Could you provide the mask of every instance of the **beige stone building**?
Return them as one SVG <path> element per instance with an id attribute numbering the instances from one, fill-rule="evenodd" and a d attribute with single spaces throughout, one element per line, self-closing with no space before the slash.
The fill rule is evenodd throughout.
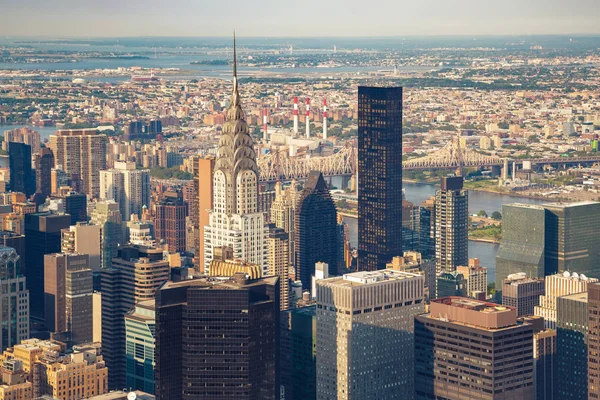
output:
<path id="1" fill-rule="evenodd" d="M 414 390 L 414 316 L 424 312 L 424 276 L 387 269 L 378 271 L 349 273 L 343 276 L 317 281 L 317 400 L 378 399 L 412 399 Z"/>

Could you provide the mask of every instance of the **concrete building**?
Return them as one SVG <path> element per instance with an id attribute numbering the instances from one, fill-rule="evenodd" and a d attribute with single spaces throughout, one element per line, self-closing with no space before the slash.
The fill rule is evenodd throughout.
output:
<path id="1" fill-rule="evenodd" d="M 588 338 L 587 342 L 588 354 L 588 399 L 592 400 L 600 398 L 600 284 L 594 283 L 587 286 L 588 298 Z"/>
<path id="2" fill-rule="evenodd" d="M 46 328 L 60 340 L 67 342 L 69 346 L 92 342 L 93 338 L 93 295 L 92 272 L 89 263 L 89 255 L 75 253 L 69 254 L 55 253 L 44 256 L 45 279 L 44 284 Z"/>
<path id="3" fill-rule="evenodd" d="M 91 214 L 91 223 L 100 227 L 100 241 L 101 255 L 100 260 L 102 269 L 110 267 L 112 258 L 116 257 L 118 245 L 122 242 L 123 231 L 122 224 L 122 219 L 118 204 L 111 200 L 107 201 L 96 203 L 95 207 Z"/>
<path id="4" fill-rule="evenodd" d="M 68 229 L 61 230 L 61 253 L 72 253 L 87 254 L 89 258 L 89 265 L 93 272 L 99 272 L 101 265 L 101 226 L 88 223 L 79 222 L 75 225 L 71 225 Z"/>
<path id="5" fill-rule="evenodd" d="M 280 365 L 281 371 L 281 385 L 285 400 L 293 400 L 316 399 L 316 386 L 317 382 L 316 365 L 317 315 L 317 308 L 315 303 L 314 305 L 287 310 L 281 313 L 280 327 L 281 337 Z"/>
<path id="6" fill-rule="evenodd" d="M 431 301 L 429 314 L 415 316 L 415 351 L 417 355 L 415 370 L 416 399 L 446 399 L 450 400 L 469 399 L 493 400 L 503 398 L 528 400 L 534 398 L 533 353 L 533 326 L 528 323 L 518 323 L 514 309 L 487 302 L 458 297 L 449 297 Z"/>
<path id="7" fill-rule="evenodd" d="M 26 279 L 22 274 L 21 267 L 20 258 L 15 249 L 8 247 L 0 247 L 0 325 L 1 329 L 0 342 L 0 350 L 3 351 L 7 348 L 19 343 L 21 340 L 29 338 L 30 331 L 29 314 L 29 290 L 27 290 Z"/>
<path id="8" fill-rule="evenodd" d="M 273 224 L 269 224 L 269 231 L 268 242 L 269 254 L 268 263 L 269 267 L 268 276 L 279 276 L 280 296 L 280 306 L 282 311 L 290 308 L 289 299 L 289 283 L 290 279 L 289 274 L 290 270 L 289 257 L 289 236 L 283 228 L 278 228 Z"/>
<path id="9" fill-rule="evenodd" d="M 468 266 L 458 266 L 456 271 L 464 276 L 466 280 L 466 297 L 477 298 L 482 292 L 485 298 L 487 295 L 487 284 L 488 286 L 487 268 L 480 266 L 480 260 L 477 258 L 470 258 L 468 261 Z"/>
<path id="10" fill-rule="evenodd" d="M 371 271 L 384 269 L 394 256 L 402 255 L 402 115 L 403 91 L 401 87 L 369 87 L 359 86 L 358 91 L 358 251 L 358 270 Z"/>
<path id="11" fill-rule="evenodd" d="M 213 178 L 215 159 L 214 157 L 205 157 L 207 158 L 194 157 L 193 161 L 194 181 L 194 197 L 192 217 L 194 225 L 195 241 L 195 250 L 194 255 L 196 259 L 196 267 L 199 273 L 204 271 L 204 227 L 209 224 L 209 212 L 213 207 Z"/>
<path id="12" fill-rule="evenodd" d="M 582 276 L 576 273 L 570 274 L 568 271 L 563 273 L 545 277 L 545 295 L 540 296 L 539 306 L 534 306 L 534 315 L 543 317 L 547 328 L 556 329 L 557 315 L 557 298 L 563 296 L 579 293 L 587 291 L 588 284 L 599 282 L 598 279 L 588 278 L 584 275 Z"/>
<path id="13" fill-rule="evenodd" d="M 180 191 L 169 191 L 164 193 L 164 197 L 155 205 L 154 226 L 154 231 L 156 240 L 166 244 L 168 251 L 180 253 L 186 251 L 186 224 L 187 206 L 183 199 L 183 193 Z"/>
<path id="14" fill-rule="evenodd" d="M 141 218 L 143 206 L 150 206 L 150 178 L 148 170 L 140 170 L 136 169 L 135 162 L 115 162 L 114 168 L 108 170 L 100 171 L 100 201 L 113 200 L 118 203 L 123 220 L 128 221 L 133 213 Z"/>
<path id="15" fill-rule="evenodd" d="M 539 306 L 541 296 L 545 294 L 545 279 L 530 278 L 524 273 L 510 274 L 502 283 L 502 304 L 517 309 L 517 317 L 534 315 L 535 306 Z"/>
<path id="16" fill-rule="evenodd" d="M 33 368 L 34 398 L 45 395 L 58 399 L 69 400 L 77 400 L 103 394 L 108 392 L 108 371 L 101 354 L 100 344 L 83 347 L 75 348 L 73 353 L 65 355 L 54 351 L 44 351 Z"/>
<path id="17" fill-rule="evenodd" d="M 126 339 L 124 317 L 138 302 L 154 299 L 156 289 L 169 279 L 169 263 L 163 259 L 162 250 L 137 246 L 129 245 L 120 247 L 110 267 L 102 270 L 101 282 L 102 290 L 102 335 L 103 353 L 109 372 L 109 388 L 124 388 L 126 375 L 124 370 L 126 363 L 125 347 Z"/>
<path id="18" fill-rule="evenodd" d="M 292 180 L 290 186 L 284 189 L 281 182 L 275 183 L 275 190 L 276 196 L 271 206 L 271 222 L 288 233 L 289 243 L 289 249 L 288 253 L 289 257 L 289 264 L 293 266 L 294 260 L 294 250 L 295 231 L 294 233 L 295 222 L 294 222 L 297 204 L 302 191 L 296 181 Z"/>
<path id="19" fill-rule="evenodd" d="M 156 398 L 160 400 L 205 399 L 257 399 L 274 400 L 280 396 L 279 377 L 279 290 L 277 277 L 267 277 L 259 279 L 249 279 L 245 273 L 238 273 L 231 279 L 194 279 L 177 282 L 167 282 L 158 289 L 156 296 Z"/>
<path id="20" fill-rule="evenodd" d="M 68 175 L 77 175 L 83 182 L 83 190 L 89 197 L 97 197 L 100 192 L 100 171 L 106 169 L 106 149 L 107 137 L 103 134 L 99 134 L 96 129 L 82 129 L 80 130 L 58 130 L 55 135 L 50 135 L 49 147 L 52 151 L 54 155 L 56 165 L 61 165 Z"/>
<path id="21" fill-rule="evenodd" d="M 148 300 L 137 303 L 135 308 L 125 315 L 125 321 L 126 343 L 125 351 L 126 355 L 126 387 L 130 390 L 140 390 L 152 394 L 154 393 L 155 379 L 154 381 L 155 363 L 155 329 L 156 321 L 154 300 Z"/>
<path id="22" fill-rule="evenodd" d="M 422 274 L 425 278 L 425 295 L 426 299 L 436 295 L 436 272 L 435 270 L 436 266 L 434 260 L 423 260 L 421 253 L 410 251 L 403 253 L 403 256 L 394 257 L 391 262 L 386 265 L 386 268 L 398 271 L 407 272 L 417 274 Z"/>
<path id="23" fill-rule="evenodd" d="M 414 391 L 414 345 L 413 336 L 414 316 L 424 312 L 424 276 L 391 270 L 352 273 L 337 277 L 317 281 L 317 400 L 336 399 L 340 400 L 373 398 L 390 399 L 411 399 Z"/>
<path id="24" fill-rule="evenodd" d="M 13 359 L 4 361 L 2 368 L 2 383 L 0 386 L 0 400 L 28 400 L 33 399 L 33 382 L 27 381 L 27 377 L 23 370 L 22 361 Z"/>
<path id="25" fill-rule="evenodd" d="M 442 179 L 441 188 L 436 191 L 435 216 L 436 220 L 436 269 L 437 273 L 456 271 L 456 267 L 460 265 L 468 265 L 468 191 L 463 189 L 463 177 L 447 177 Z"/>
<path id="26" fill-rule="evenodd" d="M 262 267 L 265 275 L 268 271 L 268 253 L 267 244 L 268 229 L 265 224 L 265 216 L 258 208 L 258 194 L 259 174 L 253 142 L 241 105 L 236 72 L 234 67 L 233 88 L 230 105 L 219 143 L 213 178 L 213 207 L 210 211 L 209 222 L 204 229 L 204 265 L 207 272 L 214 255 L 214 249 L 223 246 L 231 247 L 236 258 Z"/>
<path id="27" fill-rule="evenodd" d="M 581 293 L 576 293 L 556 298 L 557 316 L 556 324 L 557 336 L 556 372 L 555 399 L 571 399 L 584 400 L 588 398 L 588 350 L 587 346 L 588 318 L 588 291 Z"/>

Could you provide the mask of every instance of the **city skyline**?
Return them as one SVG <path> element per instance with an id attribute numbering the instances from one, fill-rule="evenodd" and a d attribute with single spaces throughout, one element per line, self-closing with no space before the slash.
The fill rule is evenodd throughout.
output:
<path id="1" fill-rule="evenodd" d="M 550 2 L 520 2 L 513 0 L 492 3 L 467 0 L 398 3 L 387 1 L 377 7 L 361 7 L 361 2 L 335 0 L 325 3 L 309 0 L 293 7 L 286 3 L 269 0 L 247 3 L 234 1 L 231 7 L 224 8 L 214 4 L 195 4 L 189 1 L 162 2 L 155 0 L 144 2 L 138 0 L 125 3 L 110 0 L 99 3 L 82 3 L 71 0 L 51 1 L 41 4 L 29 0 L 3 5 L 3 15 L 0 19 L 0 36 L 96 36 L 228 36 L 233 28 L 247 36 L 266 36 L 270 37 L 293 36 L 384 36 L 407 35 L 494 35 L 517 34 L 600 34 L 600 29 L 596 22 L 600 14 L 600 10 L 593 0 L 579 0 L 567 3 L 554 0 Z M 373 24 L 364 23 L 369 20 L 378 21 Z M 153 18 L 152 24 L 147 24 L 148 18 Z"/>

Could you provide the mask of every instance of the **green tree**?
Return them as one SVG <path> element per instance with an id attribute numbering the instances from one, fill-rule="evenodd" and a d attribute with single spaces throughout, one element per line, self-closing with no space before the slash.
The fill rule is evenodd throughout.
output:
<path id="1" fill-rule="evenodd" d="M 496 211 L 494 211 L 491 216 L 492 219 L 497 220 L 501 220 L 502 218 L 502 216 L 500 212 Z"/>
<path id="2" fill-rule="evenodd" d="M 488 216 L 485 210 L 480 210 L 477 215 L 480 217 L 486 217 Z"/>

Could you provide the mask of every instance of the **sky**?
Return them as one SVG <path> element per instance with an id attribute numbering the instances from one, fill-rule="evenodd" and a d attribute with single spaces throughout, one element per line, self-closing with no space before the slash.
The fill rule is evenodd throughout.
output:
<path id="1" fill-rule="evenodd" d="M 0 36 L 88 37 L 191 36 L 228 36 L 234 28 L 242 36 L 307 37 L 330 36 L 409 36 L 432 35 L 501 35 L 556 34 L 600 34 L 600 0 L 330 0 L 71 0 L 0 0 Z"/>

